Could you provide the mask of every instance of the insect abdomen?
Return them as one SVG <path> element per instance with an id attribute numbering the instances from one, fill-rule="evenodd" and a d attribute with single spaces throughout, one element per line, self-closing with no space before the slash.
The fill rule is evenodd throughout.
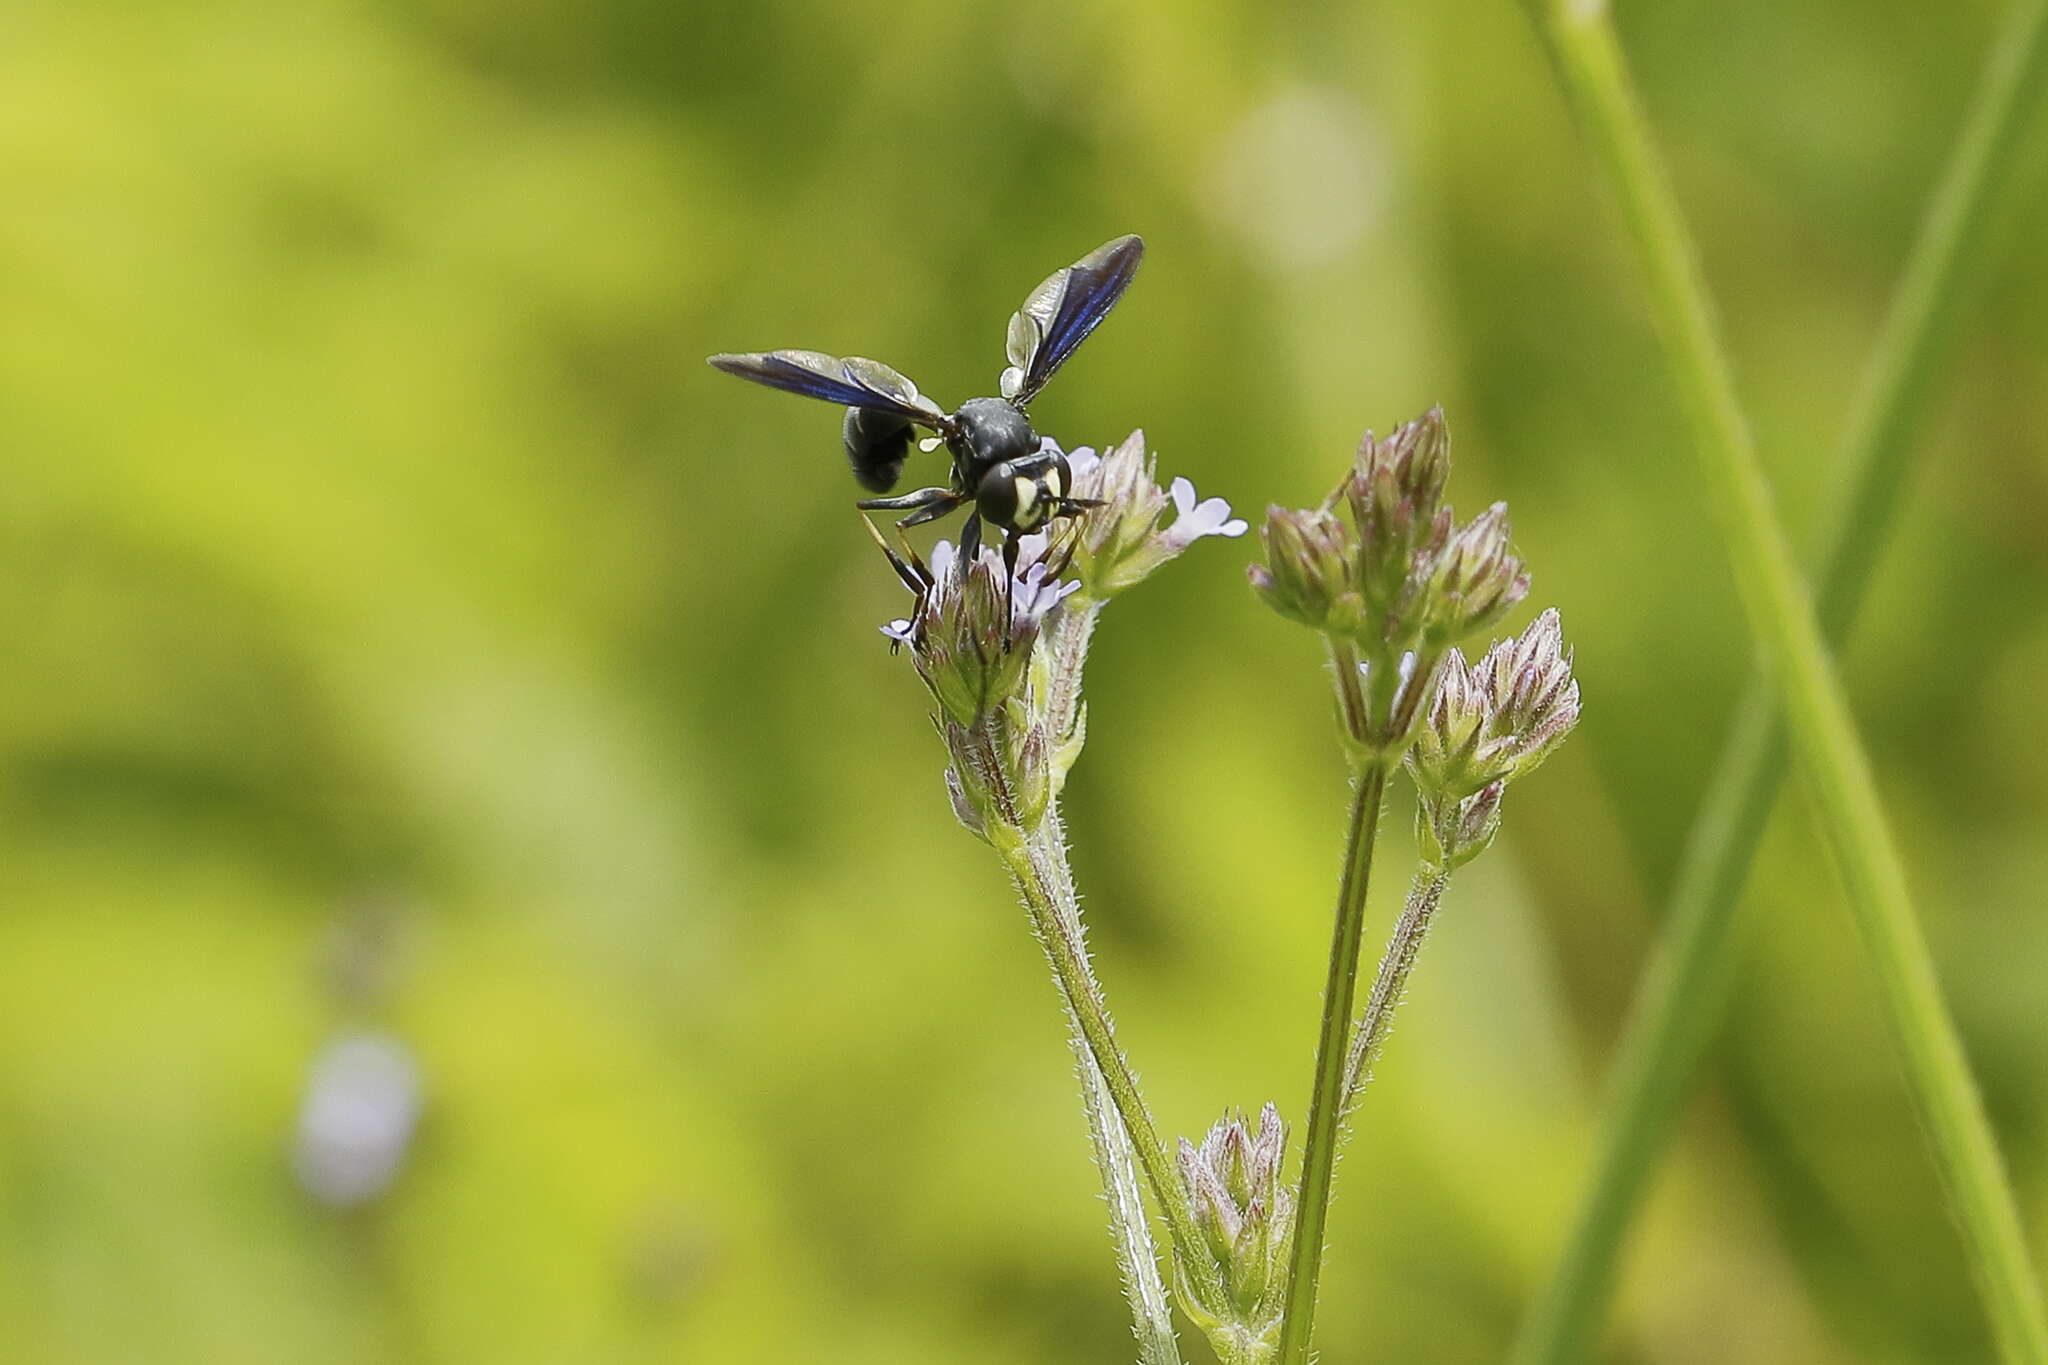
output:
<path id="1" fill-rule="evenodd" d="M 894 413 L 872 408 L 850 407 L 846 412 L 842 429 L 842 438 L 852 472 L 862 487 L 877 493 L 887 493 L 897 483 L 910 449 L 913 429 L 909 420 Z"/>

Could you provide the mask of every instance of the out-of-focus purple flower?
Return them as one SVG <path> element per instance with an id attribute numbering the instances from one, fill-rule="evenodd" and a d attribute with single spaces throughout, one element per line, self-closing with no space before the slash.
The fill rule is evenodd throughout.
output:
<path id="1" fill-rule="evenodd" d="M 300 1110 L 291 1161 L 300 1184 L 317 1199 L 336 1206 L 356 1206 L 382 1193 L 402 1169 L 423 1105 L 421 1075 L 409 1049 L 400 1040 L 383 1033 L 353 1032 L 336 1037 L 314 1058 Z"/>

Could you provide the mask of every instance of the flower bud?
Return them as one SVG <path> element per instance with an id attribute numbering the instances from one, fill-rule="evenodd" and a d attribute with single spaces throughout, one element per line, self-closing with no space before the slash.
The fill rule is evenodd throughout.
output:
<path id="1" fill-rule="evenodd" d="M 1349 634 L 1362 618 L 1363 603 L 1351 582 L 1352 565 L 1356 557 L 1357 543 L 1354 531 L 1335 515 L 1320 509 L 1291 510 L 1272 505 L 1260 533 L 1268 562 L 1248 568 L 1251 584 L 1265 602 L 1281 615 L 1327 633 Z"/>
<path id="2" fill-rule="evenodd" d="M 978 838 L 987 839 L 985 823 L 961 778 L 958 767 L 950 764 L 945 771 L 944 778 L 951 808 L 958 822 Z"/>
<path id="3" fill-rule="evenodd" d="M 1450 468 L 1448 427 L 1440 407 L 1432 407 L 1428 412 L 1396 429 L 1384 442 L 1374 442 L 1369 432 L 1358 450 L 1356 464 L 1361 476 L 1384 475 L 1390 480 L 1405 519 L 1416 526 L 1431 521 L 1442 498 Z"/>
<path id="4" fill-rule="evenodd" d="M 1418 802 L 1416 835 L 1423 862 L 1452 872 L 1486 851 L 1499 831 L 1501 802 L 1506 788 L 1505 779 L 1492 781 L 1462 800 L 1426 795 Z"/>
<path id="5" fill-rule="evenodd" d="M 1523 562 L 1509 551 L 1510 527 L 1505 503 L 1495 503 L 1477 518 L 1455 532 L 1437 558 L 1429 583 L 1428 632 L 1434 644 L 1449 645 L 1495 622 L 1528 593 L 1529 579 Z"/>
<path id="6" fill-rule="evenodd" d="M 1506 784 L 1536 768 L 1576 725 L 1581 701 L 1556 611 L 1548 608 L 1518 636 L 1495 642 L 1476 665 L 1468 665 L 1456 649 L 1449 652 L 1428 720 L 1406 758 L 1419 792 L 1418 831 L 1426 859 L 1448 869 L 1478 855 L 1497 833 L 1499 806 Z"/>
<path id="7" fill-rule="evenodd" d="M 1554 608 L 1543 611 L 1520 636 L 1492 647 L 1479 666 L 1490 673 L 1489 684 L 1501 729 L 1517 737 L 1516 773 L 1534 769 L 1576 724 L 1579 714 L 1579 688 L 1573 675 L 1571 653 L 1563 647 L 1560 617 Z"/>
<path id="8" fill-rule="evenodd" d="M 1289 1244 L 1293 1225 L 1293 1194 L 1281 1177 L 1286 1132 L 1274 1105 L 1263 1108 L 1256 1134 L 1249 1131 L 1242 1113 L 1227 1115 L 1212 1128 L 1199 1147 L 1183 1138 L 1178 1148 L 1185 1195 L 1203 1242 L 1202 1252 L 1212 1258 L 1224 1297 L 1212 1303 L 1195 1298 L 1194 1279 L 1183 1265 L 1177 1278 L 1184 1303 L 1193 1318 L 1213 1337 L 1227 1337 L 1242 1359 L 1262 1359 L 1276 1341 L 1286 1292 Z"/>
<path id="9" fill-rule="evenodd" d="M 1449 444 L 1447 428 L 1440 409 L 1434 409 L 1401 426 L 1381 441 L 1369 430 L 1360 443 L 1345 491 L 1362 537 L 1373 544 L 1410 540 L 1434 521 L 1449 472 Z"/>
<path id="10" fill-rule="evenodd" d="M 1020 828 L 1034 829 L 1041 823 L 1049 806 L 1053 790 L 1053 759 L 1044 727 L 1027 723 L 1010 726 L 1005 732 L 1011 751 L 1014 797 L 1017 804 L 1017 817 Z"/>
<path id="11" fill-rule="evenodd" d="M 1467 665 L 1455 649 L 1450 653 L 1427 724 L 1408 758 L 1419 785 L 1463 797 L 1498 779 L 1512 779 L 1533 770 L 1560 743 L 1579 718 L 1579 694 L 1555 609 L 1547 609 L 1519 636 L 1495 642 L 1477 665 Z"/>
<path id="12" fill-rule="evenodd" d="M 1434 409 L 1381 440 L 1368 431 L 1344 480 L 1324 507 L 1293 512 L 1270 510 L 1264 534 L 1268 563 L 1252 571 L 1253 584 L 1281 614 L 1352 642 L 1368 657 L 1397 658 L 1412 651 L 1430 658 L 1466 634 L 1496 619 L 1527 593 L 1528 581 L 1522 562 L 1510 553 L 1506 508 L 1498 504 L 1460 529 L 1443 497 L 1449 470 L 1449 436 L 1440 410 Z M 1348 516 L 1340 521 L 1333 512 L 1340 505 Z"/>
<path id="13" fill-rule="evenodd" d="M 1386 617 L 1386 643 L 1394 649 L 1407 648 L 1400 608 L 1407 604 L 1416 565 L 1433 547 L 1440 546 L 1449 524 L 1440 503 L 1449 469 L 1449 440 L 1441 409 L 1433 409 L 1399 428 L 1382 441 L 1367 432 L 1358 449 L 1351 475 L 1342 491 L 1351 512 L 1361 550 L 1355 567 L 1357 583 L 1366 600 Z"/>

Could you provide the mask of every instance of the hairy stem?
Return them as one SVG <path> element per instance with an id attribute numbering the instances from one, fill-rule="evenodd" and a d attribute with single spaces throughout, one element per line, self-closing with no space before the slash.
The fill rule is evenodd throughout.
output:
<path id="1" fill-rule="evenodd" d="M 1101 1071 L 1069 1011 L 1071 1045 L 1075 1055 L 1095 1159 L 1103 1179 L 1117 1261 L 1138 1344 L 1140 1365 L 1182 1365 L 1172 1325 L 1171 1306 L 1158 1266 L 1128 1132 L 1114 1110 L 1114 1102 Z"/>
<path id="2" fill-rule="evenodd" d="M 1102 1179 L 1117 1263 L 1139 1346 L 1139 1365 L 1182 1365 L 1173 1329 L 1170 1300 L 1162 1278 L 1145 1206 L 1131 1137 L 1076 1011 L 1066 1004 L 1069 1044 L 1074 1054 L 1095 1161 Z M 1044 723 L 1053 735 L 1065 735 L 1074 725 L 1089 642 L 1103 602 L 1078 598 L 1058 614 L 1042 646 L 1048 650 L 1049 684 Z M 1046 874 L 1046 888 L 1067 936 L 1086 960 L 1084 931 L 1055 794 L 1040 828 L 1030 836 L 1029 863 Z"/>
<path id="3" fill-rule="evenodd" d="M 1365 907 L 1388 772 L 1385 763 L 1372 763 L 1356 776 L 1350 811 L 1344 867 L 1335 914 L 1313 1091 L 1290 1260 L 1290 1275 L 1278 1359 L 1281 1365 L 1307 1365 L 1324 1247 L 1324 1232 L 1344 1108 L 1347 1047 L 1362 945 Z M 1339 661 L 1340 695 L 1344 678 L 1356 676 Z"/>
<path id="4" fill-rule="evenodd" d="M 1044 839 L 1030 837 L 1019 827 L 1016 800 L 1002 763 L 990 754 L 986 781 L 1004 808 L 988 831 L 1016 886 L 1050 964 L 1074 1029 L 1080 1034 L 1128 1135 L 1130 1145 L 1176 1248 L 1179 1264 L 1206 1294 L 1220 1294 L 1221 1288 L 1213 1262 L 1201 1252 L 1203 1244 L 1179 1188 L 1179 1179 L 1128 1064 L 1115 1042 L 1114 1029 L 1098 981 L 1094 977 L 1063 857 L 1044 846 Z"/>
<path id="5" fill-rule="evenodd" d="M 2000 1156 L 1914 913 L 1904 869 L 1876 794 L 1871 773 L 1788 544 L 1782 535 L 1676 200 L 1651 140 L 1603 4 L 1530 0 L 1570 101 L 1621 202 L 1625 223 L 1646 272 L 1649 294 L 1764 670 L 1778 690 L 1794 756 L 1812 791 L 1872 966 L 1881 1002 L 1982 1291 L 2004 1360 L 2048 1365 L 2048 1323 Z"/>
<path id="6" fill-rule="evenodd" d="M 1361 1098 L 1390 1030 L 1393 1013 L 1403 999 L 1407 982 L 1450 876 L 1448 871 L 1426 863 L 1418 867 L 1403 910 L 1390 937 L 1365 1008 L 1351 1039 L 1345 1065 L 1340 1118 L 1348 1117 Z"/>
<path id="7" fill-rule="evenodd" d="M 1145 1207 L 1131 1136 L 1117 1110 L 1115 1097 L 1074 1010 L 1063 1009 L 1083 1091 L 1083 1101 L 1096 1163 L 1102 1176 L 1118 1266 L 1140 1348 L 1139 1365 L 1182 1365 L 1173 1330 L 1170 1300 L 1161 1275 Z M 1044 871 L 1066 935 L 1081 946 L 1085 963 L 1085 937 L 1056 805 L 1039 831 L 1031 837 L 1030 862 Z"/>

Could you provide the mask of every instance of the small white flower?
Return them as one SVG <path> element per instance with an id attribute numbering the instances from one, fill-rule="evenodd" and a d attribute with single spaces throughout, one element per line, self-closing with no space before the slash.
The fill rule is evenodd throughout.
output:
<path id="1" fill-rule="evenodd" d="M 1193 484 L 1184 477 L 1175 477 L 1168 490 L 1178 513 L 1175 521 L 1160 535 L 1163 545 L 1173 554 L 1177 554 L 1198 539 L 1212 535 L 1234 538 L 1241 536 L 1249 529 L 1245 519 L 1234 517 L 1229 503 L 1218 496 L 1198 502 Z"/>
<path id="2" fill-rule="evenodd" d="M 935 544 L 932 550 L 929 565 L 934 586 L 942 586 L 951 579 L 957 556 L 956 548 L 951 541 L 941 540 Z"/>
<path id="3" fill-rule="evenodd" d="M 1104 455 L 1083 447 L 1067 454 L 1078 498 L 1102 502 L 1081 517 L 1074 550 L 1074 568 L 1090 595 L 1105 599 L 1136 584 L 1198 540 L 1208 536 L 1240 537 L 1248 528 L 1223 498 L 1198 499 L 1194 486 L 1185 478 L 1174 478 L 1167 490 L 1156 483 L 1156 463 L 1146 449 L 1143 432 L 1139 430 Z M 1170 526 L 1166 524 L 1170 509 L 1175 514 Z"/>

